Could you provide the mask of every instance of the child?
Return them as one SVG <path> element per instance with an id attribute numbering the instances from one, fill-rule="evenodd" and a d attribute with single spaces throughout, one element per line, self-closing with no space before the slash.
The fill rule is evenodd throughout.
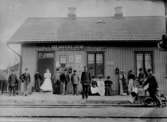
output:
<path id="1" fill-rule="evenodd" d="M 111 96 L 112 92 L 112 84 L 113 84 L 111 80 L 110 81 L 110 76 L 107 76 L 107 79 L 103 82 L 105 82 L 105 96 Z"/>

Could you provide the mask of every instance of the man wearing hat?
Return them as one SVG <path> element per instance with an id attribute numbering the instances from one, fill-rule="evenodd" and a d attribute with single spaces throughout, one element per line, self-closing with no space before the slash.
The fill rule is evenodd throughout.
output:
<path id="1" fill-rule="evenodd" d="M 77 72 L 78 71 L 74 70 L 72 76 L 71 75 L 71 79 L 73 86 L 73 94 L 76 95 L 77 95 L 77 89 L 79 82 L 79 75 L 78 77 Z"/>
<path id="2" fill-rule="evenodd" d="M 30 86 L 31 76 L 30 78 L 30 73 L 28 72 L 28 68 L 25 68 L 25 71 L 22 75 L 22 80 L 24 83 L 24 94 L 25 96 L 30 92 L 28 88 L 30 87 L 29 84 Z"/>
<path id="3" fill-rule="evenodd" d="M 61 72 L 60 76 L 61 88 L 61 94 L 65 95 L 65 88 L 66 86 L 65 85 L 67 81 L 66 82 L 66 77 L 65 73 L 66 69 L 62 69 Z"/>
<path id="4" fill-rule="evenodd" d="M 84 70 L 81 75 L 81 79 L 82 89 L 82 97 L 84 104 L 88 98 L 89 90 L 91 82 L 91 76 L 89 71 L 88 73 L 88 70 L 86 66 L 84 66 Z"/>
<path id="5" fill-rule="evenodd" d="M 8 79 L 9 93 L 11 95 L 16 95 L 16 87 L 18 83 L 18 80 L 16 75 L 14 71 L 15 70 L 11 70 L 11 74 L 10 74 Z"/>
<path id="6" fill-rule="evenodd" d="M 152 69 L 148 69 L 147 71 L 148 77 L 146 81 L 144 82 L 143 86 L 146 86 L 148 83 L 148 89 L 147 89 L 149 93 L 150 96 L 156 104 L 157 106 L 161 106 L 159 105 L 161 104 L 158 98 L 157 97 L 158 88 L 158 84 L 156 79 L 154 75 L 152 73 Z"/>

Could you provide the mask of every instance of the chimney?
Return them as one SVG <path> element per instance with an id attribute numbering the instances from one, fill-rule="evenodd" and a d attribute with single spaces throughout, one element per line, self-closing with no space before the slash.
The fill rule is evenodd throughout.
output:
<path id="1" fill-rule="evenodd" d="M 74 7 L 69 7 L 68 10 L 68 18 L 73 20 L 76 19 L 76 12 L 75 14 L 76 8 Z"/>
<path id="2" fill-rule="evenodd" d="M 114 8 L 115 10 L 115 14 L 113 15 L 117 18 L 122 18 L 123 17 L 123 13 L 122 8 L 121 6 L 118 6 Z"/>

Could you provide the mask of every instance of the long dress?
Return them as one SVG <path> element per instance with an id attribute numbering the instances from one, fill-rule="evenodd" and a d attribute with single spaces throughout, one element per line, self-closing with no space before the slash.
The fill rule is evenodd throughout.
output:
<path id="1" fill-rule="evenodd" d="M 105 89 L 104 80 L 98 80 L 97 83 L 100 96 L 104 96 L 105 94 Z"/>
<path id="2" fill-rule="evenodd" d="M 51 80 L 51 73 L 45 73 L 44 76 L 45 79 L 43 83 L 40 88 L 42 91 L 53 91 Z"/>
<path id="3" fill-rule="evenodd" d="M 128 90 L 129 94 L 130 93 L 133 91 L 134 85 L 134 80 L 133 79 L 129 79 Z"/>
<path id="4" fill-rule="evenodd" d="M 71 79 L 72 74 L 69 74 L 69 80 L 67 84 L 67 94 L 73 94 L 73 87 Z"/>

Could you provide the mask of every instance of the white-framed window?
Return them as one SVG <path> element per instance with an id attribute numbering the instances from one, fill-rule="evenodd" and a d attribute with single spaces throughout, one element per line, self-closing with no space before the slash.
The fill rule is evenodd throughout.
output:
<path id="1" fill-rule="evenodd" d="M 153 52 L 151 51 L 136 51 L 135 53 L 135 57 L 136 63 L 135 61 L 136 65 L 136 73 L 138 74 L 139 73 L 139 69 L 142 68 L 144 71 L 145 72 L 149 69 L 150 69 L 154 70 L 153 65 Z"/>
<path id="2" fill-rule="evenodd" d="M 102 76 L 104 76 L 104 52 L 88 52 L 87 55 L 87 63 L 88 69 L 92 76 L 93 76 L 97 77 L 101 75 Z"/>

